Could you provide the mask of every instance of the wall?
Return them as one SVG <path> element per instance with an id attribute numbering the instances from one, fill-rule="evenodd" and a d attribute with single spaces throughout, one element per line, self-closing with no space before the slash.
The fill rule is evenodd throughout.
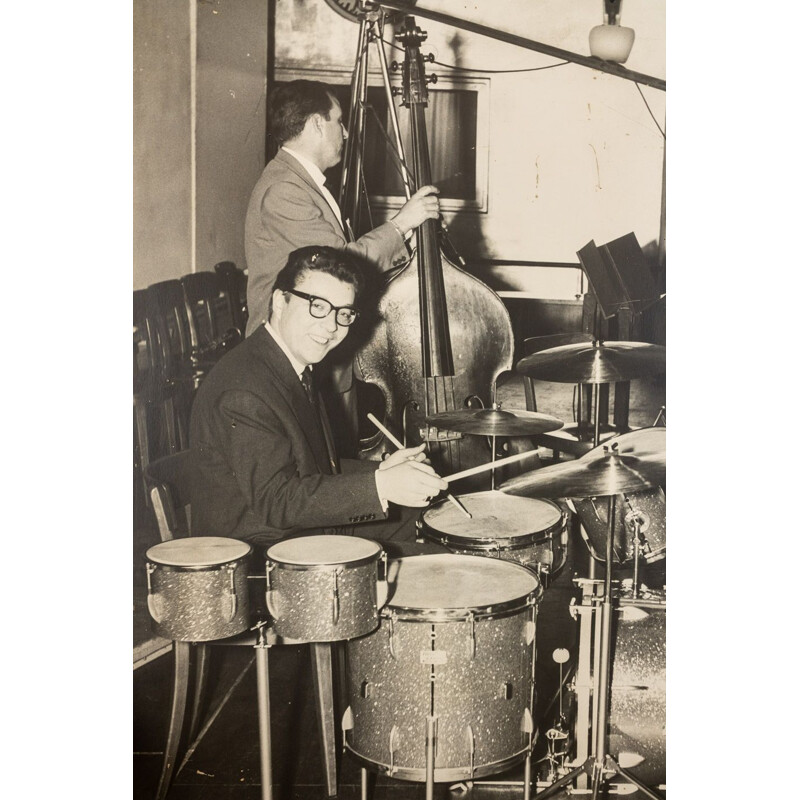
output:
<path id="1" fill-rule="evenodd" d="M 142 288 L 156 281 L 179 276 L 191 271 L 192 203 L 191 178 L 191 80 L 190 71 L 191 41 L 189 20 L 192 0 L 135 0 L 133 7 L 133 240 L 134 288 Z"/>
<path id="2" fill-rule="evenodd" d="M 142 288 L 154 282 L 180 276 L 196 270 L 210 270 L 218 261 L 231 260 L 244 268 L 243 225 L 247 201 L 265 161 L 265 112 L 268 28 L 267 21 L 268 0 L 134 0 L 134 219 L 133 288 Z"/>
<path id="3" fill-rule="evenodd" d="M 220 261 L 229 260 L 244 268 L 244 221 L 249 195 L 265 163 L 265 115 L 267 52 L 267 0 L 217 0 L 197 4 L 197 200 L 196 269 L 209 270 Z"/>
<path id="4" fill-rule="evenodd" d="M 463 212 L 446 215 L 453 240 L 464 257 L 577 263 L 576 251 L 593 238 L 599 245 L 633 230 L 643 248 L 654 249 L 660 234 L 664 140 L 642 99 L 643 94 L 661 128 L 665 130 L 665 92 L 635 83 L 572 63 L 538 71 L 489 75 L 491 82 L 489 197 L 487 213 Z M 602 0 L 536 0 L 505 0 L 501 3 L 484 0 L 421 0 L 418 5 L 486 25 L 572 52 L 588 55 L 588 30 L 602 22 Z M 321 0 L 278 0 L 276 39 L 276 68 L 310 67 L 352 70 L 359 26 L 341 17 Z M 417 17 L 417 24 L 429 34 L 421 49 L 446 64 L 488 70 L 529 69 L 557 64 L 558 59 Z M 655 77 L 665 77 L 665 0 L 623 0 L 620 19 L 623 25 L 636 29 L 636 40 L 626 68 Z M 535 290 L 531 270 L 506 268 L 506 285 Z M 402 60 L 402 53 L 387 46 L 387 58 Z M 447 72 L 443 66 L 426 64 L 428 72 Z"/>

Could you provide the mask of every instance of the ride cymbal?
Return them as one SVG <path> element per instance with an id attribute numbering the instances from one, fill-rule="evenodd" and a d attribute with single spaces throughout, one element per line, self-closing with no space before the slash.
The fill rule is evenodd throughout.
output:
<path id="1" fill-rule="evenodd" d="M 426 423 L 442 429 L 477 435 L 494 436 L 518 436 L 533 435 L 559 429 L 564 425 L 563 421 L 546 414 L 523 410 L 505 410 L 498 407 L 489 409 L 464 409 L 436 414 L 426 417 Z"/>
<path id="2" fill-rule="evenodd" d="M 596 340 L 592 342 L 570 344 L 543 350 L 521 359 L 516 366 L 517 371 L 530 377 L 548 381 L 574 383 L 602 384 L 628 380 L 663 373 L 666 367 L 666 350 L 663 346 L 646 343 L 617 341 L 606 342 Z"/>
<path id="3" fill-rule="evenodd" d="M 575 461 L 560 463 L 522 474 L 501 484 L 498 490 L 514 495 L 551 498 L 556 497 L 573 497 L 577 498 L 603 496 L 642 491 L 660 485 L 665 479 L 665 459 L 654 458 L 644 459 L 633 455 L 607 450 L 604 455 L 593 452 L 593 457 L 588 459 L 589 454 Z"/>

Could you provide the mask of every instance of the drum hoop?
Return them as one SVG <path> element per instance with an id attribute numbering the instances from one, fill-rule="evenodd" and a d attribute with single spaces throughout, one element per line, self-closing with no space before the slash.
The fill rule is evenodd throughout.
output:
<path id="1" fill-rule="evenodd" d="M 353 560 L 333 562 L 327 562 L 323 564 L 300 564 L 296 562 L 288 561 L 273 557 L 266 557 L 267 563 L 291 571 L 329 571 L 336 568 L 343 567 L 346 569 L 354 568 L 378 562 L 382 554 L 382 549 L 376 553 L 372 555 Z"/>
<path id="2" fill-rule="evenodd" d="M 216 571 L 223 567 L 235 564 L 244 563 L 250 554 L 248 553 L 237 558 L 226 561 L 213 564 L 181 565 L 167 564 L 153 560 L 152 558 L 147 560 L 147 564 L 156 567 L 160 567 L 170 571 L 181 572 Z"/>
<path id="3" fill-rule="evenodd" d="M 489 620 L 513 615 L 529 607 L 537 605 L 543 590 L 540 584 L 527 595 L 497 604 L 479 607 L 422 609 L 388 604 L 381 610 L 381 617 L 388 619 L 394 617 L 400 621 L 429 623 L 434 622 L 444 622 L 478 620 Z"/>
<path id="4" fill-rule="evenodd" d="M 562 518 L 549 527 L 537 532 L 502 538 L 492 537 L 470 537 L 447 533 L 442 533 L 431 527 L 424 534 L 444 545 L 453 544 L 480 551 L 504 550 L 512 550 L 521 549 L 534 544 L 538 544 L 559 532 L 563 532 L 566 526 L 566 519 L 562 514 Z"/>

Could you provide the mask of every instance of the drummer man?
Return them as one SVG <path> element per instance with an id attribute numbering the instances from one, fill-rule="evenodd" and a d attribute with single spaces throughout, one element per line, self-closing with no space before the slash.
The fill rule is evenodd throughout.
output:
<path id="1" fill-rule="evenodd" d="M 337 459 L 324 405 L 313 387 L 313 367 L 342 342 L 357 319 L 365 279 L 361 267 L 351 255 L 328 246 L 309 246 L 293 251 L 276 278 L 272 292 L 268 320 L 216 364 L 199 388 L 191 411 L 190 444 L 192 451 L 192 530 L 195 535 L 235 537 L 260 546 L 303 533 L 336 533 L 344 526 L 386 518 L 389 503 L 410 507 L 422 507 L 447 486 L 427 462 L 423 445 L 398 450 L 381 462 Z"/>

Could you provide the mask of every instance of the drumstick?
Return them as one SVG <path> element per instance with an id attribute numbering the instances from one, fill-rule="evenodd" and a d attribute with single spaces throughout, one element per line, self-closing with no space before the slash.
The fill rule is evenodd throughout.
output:
<path id="1" fill-rule="evenodd" d="M 501 466 L 521 460 L 529 456 L 536 455 L 539 450 L 532 450 L 510 456 L 491 462 L 471 468 L 462 471 L 449 476 L 443 476 L 441 479 L 448 483 Z"/>
<path id="2" fill-rule="evenodd" d="M 368 413 L 367 417 L 394 445 L 400 449 L 404 449 L 404 446 L 386 427 L 382 425 L 372 413 Z M 445 497 L 469 518 L 472 518 L 472 515 L 454 495 L 447 493 Z"/>

